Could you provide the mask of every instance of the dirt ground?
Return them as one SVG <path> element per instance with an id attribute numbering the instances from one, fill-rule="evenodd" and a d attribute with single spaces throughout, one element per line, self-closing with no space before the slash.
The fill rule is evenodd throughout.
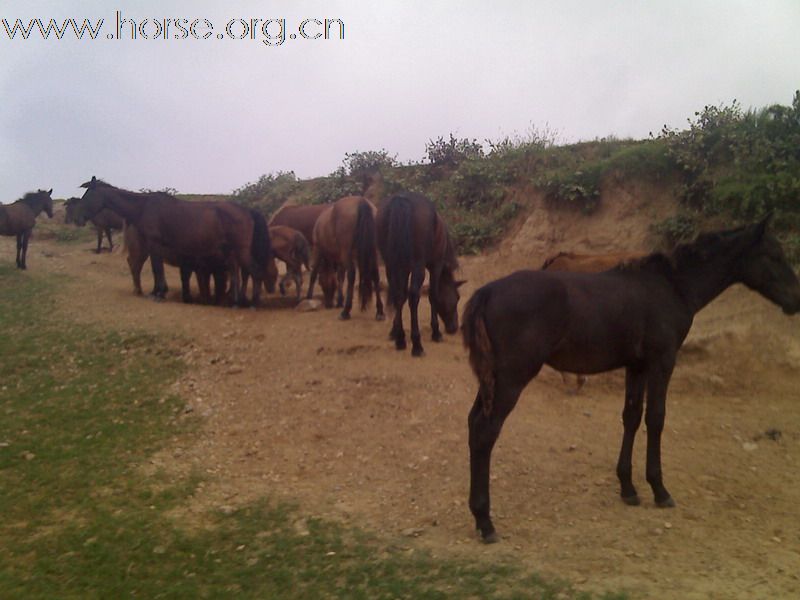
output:
<path id="1" fill-rule="evenodd" d="M 478 542 L 467 506 L 468 468 L 466 417 L 477 389 L 458 335 L 437 344 L 429 341 L 428 306 L 422 302 L 426 356 L 419 360 L 395 351 L 387 336 L 390 323 L 374 321 L 372 309 L 341 323 L 336 311 L 296 312 L 291 303 L 273 297 L 261 311 L 239 310 L 180 304 L 177 271 L 167 271 L 174 294 L 163 304 L 134 296 L 123 253 L 92 254 L 93 244 L 62 244 L 40 237 L 31 241 L 28 260 L 30 271 L 69 274 L 58 309 L 80 321 L 173 334 L 188 340 L 185 357 L 191 367 L 175 388 L 186 401 L 186 412 L 203 420 L 201 433 L 154 456 L 148 468 L 162 467 L 178 474 L 197 469 L 209 477 L 180 518 L 189 519 L 207 510 L 232 508 L 265 495 L 297 501 L 303 514 L 335 519 L 362 527 L 410 548 L 426 548 L 436 556 L 517 562 L 544 575 L 568 580 L 584 590 L 627 590 L 636 598 L 800 598 L 800 402 L 800 318 L 789 318 L 772 304 L 740 286 L 730 289 L 698 315 L 672 378 L 663 446 L 664 481 L 678 504 L 674 509 L 655 509 L 644 476 L 644 425 L 637 439 L 634 474 L 644 505 L 630 508 L 619 501 L 615 467 L 622 431 L 623 374 L 592 376 L 578 396 L 550 369 L 529 385 L 507 423 L 492 458 L 493 512 L 502 543 L 486 546 Z M 481 284 L 521 267 L 538 267 L 548 254 L 558 250 L 596 251 L 649 248 L 648 225 L 671 209 L 666 200 L 658 210 L 638 204 L 636 190 L 620 190 L 615 204 L 592 217 L 546 211 L 540 202 L 496 251 L 462 261 L 464 299 Z M 13 238 L 1 238 L 0 261 L 14 262 Z"/>

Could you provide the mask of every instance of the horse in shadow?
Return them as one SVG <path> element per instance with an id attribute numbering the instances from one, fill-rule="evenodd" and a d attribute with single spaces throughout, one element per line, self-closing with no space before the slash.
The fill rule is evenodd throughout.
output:
<path id="1" fill-rule="evenodd" d="M 16 236 L 16 267 L 23 270 L 27 268 L 26 258 L 29 240 L 38 215 L 43 211 L 52 219 L 53 214 L 52 189 L 47 191 L 41 190 L 28 193 L 10 205 L 0 205 L 0 235 Z"/>
<path id="2" fill-rule="evenodd" d="M 601 273 L 519 271 L 477 289 L 467 304 L 463 316 L 463 335 L 471 366 L 480 384 L 468 419 L 470 463 L 469 505 L 483 542 L 498 541 L 490 515 L 490 455 L 507 415 L 513 410 L 523 389 L 545 364 L 562 371 L 592 374 L 625 367 L 625 401 L 622 415 L 624 430 L 617 468 L 621 498 L 627 505 L 639 505 L 640 499 L 632 481 L 632 454 L 634 439 L 644 412 L 647 429 L 646 477 L 658 507 L 671 507 L 676 504 L 662 481 L 661 438 L 665 419 L 667 390 L 678 350 L 688 334 L 695 314 L 734 283 L 742 283 L 782 308 L 789 315 L 800 312 L 800 285 L 776 238 L 767 231 L 767 219 L 755 225 L 700 235 L 693 243 L 678 246 L 670 255 L 657 253 Z"/>
<path id="3" fill-rule="evenodd" d="M 385 265 L 388 288 L 388 303 L 395 311 L 390 337 L 399 351 L 406 348 L 405 334 L 402 318 L 403 305 L 408 301 L 411 319 L 412 356 L 420 356 L 424 354 L 418 320 L 418 307 L 426 269 L 429 274 L 429 289 L 428 293 L 431 309 L 431 325 L 433 342 L 441 341 L 442 337 L 439 326 L 439 317 L 443 320 L 446 332 L 453 335 L 458 329 L 458 315 L 459 287 L 464 281 L 456 281 L 454 274 L 458 266 L 455 250 L 445 224 L 429 199 L 417 193 L 404 193 L 393 196 L 378 209 L 377 220 L 378 243 Z"/>

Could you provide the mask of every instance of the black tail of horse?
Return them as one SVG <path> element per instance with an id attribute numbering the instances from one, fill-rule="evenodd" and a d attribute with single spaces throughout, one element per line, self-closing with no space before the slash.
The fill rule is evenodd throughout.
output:
<path id="1" fill-rule="evenodd" d="M 386 254 L 384 258 L 388 282 L 388 304 L 392 307 L 399 307 L 408 284 L 408 278 L 412 264 L 412 206 L 409 199 L 401 196 L 396 196 L 390 200 L 390 204 L 387 208 L 387 237 L 385 245 Z"/>
<path id="2" fill-rule="evenodd" d="M 490 296 L 490 289 L 485 286 L 475 292 L 466 305 L 463 316 L 462 332 L 464 345 L 469 349 L 469 361 L 472 369 L 479 381 L 479 394 L 482 402 L 483 412 L 487 415 L 491 413 L 493 404 L 495 383 L 493 348 L 487 332 L 485 319 L 486 305 Z"/>
<path id="3" fill-rule="evenodd" d="M 378 281 L 378 271 L 375 221 L 371 205 L 363 200 L 358 207 L 354 244 L 355 244 L 359 274 L 359 294 L 361 310 L 365 310 L 371 299 L 373 291 L 378 294 L 379 290 L 373 288 L 373 283 Z"/>
<path id="4" fill-rule="evenodd" d="M 253 235 L 251 245 L 251 255 L 259 270 L 259 272 L 264 273 L 268 262 L 272 255 L 272 250 L 268 227 L 264 217 L 258 210 L 250 209 L 251 216 L 254 224 Z"/>

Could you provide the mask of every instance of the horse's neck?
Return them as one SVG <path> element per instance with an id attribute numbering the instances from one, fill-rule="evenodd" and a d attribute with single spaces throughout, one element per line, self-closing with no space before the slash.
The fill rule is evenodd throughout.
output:
<path id="1" fill-rule="evenodd" d="M 139 194 L 119 189 L 107 192 L 106 201 L 106 205 L 126 220 L 135 223 L 139 218 L 141 214 L 142 205 L 144 201 Z"/>
<path id="2" fill-rule="evenodd" d="M 31 211 L 34 217 L 38 217 L 38 216 L 42 211 L 44 207 L 44 203 L 41 199 L 37 198 L 33 198 L 23 202 Z"/>
<path id="3" fill-rule="evenodd" d="M 712 301 L 737 281 L 733 271 L 733 262 L 730 256 L 709 257 L 709 260 L 697 263 L 678 269 L 676 275 L 676 285 L 692 311 L 695 314 Z"/>

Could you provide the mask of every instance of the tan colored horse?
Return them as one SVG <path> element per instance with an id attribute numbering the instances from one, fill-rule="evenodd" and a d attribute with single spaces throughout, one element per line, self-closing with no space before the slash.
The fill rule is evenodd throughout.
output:
<path id="1" fill-rule="evenodd" d="M 312 268 L 307 297 L 312 299 L 314 285 L 319 274 L 329 279 L 329 273 L 336 272 L 338 284 L 337 307 L 344 307 L 339 317 L 344 320 L 349 319 L 353 301 L 356 270 L 359 274 L 359 292 L 361 309 L 365 310 L 374 292 L 376 301 L 376 320 L 385 318 L 380 292 L 375 223 L 376 207 L 363 196 L 348 196 L 337 201 L 320 214 L 315 224 L 312 237 L 313 243 Z M 325 292 L 325 306 L 330 308 L 332 304 L 332 294 Z M 342 293 L 345 273 L 348 285 L 345 299 Z"/>
<path id="2" fill-rule="evenodd" d="M 16 236 L 16 267 L 23 270 L 27 268 L 26 259 L 28 244 L 37 216 L 44 210 L 48 217 L 53 218 L 52 188 L 48 191 L 40 190 L 28 193 L 20 199 L 9 205 L 0 205 L 0 235 Z"/>
<path id="3" fill-rule="evenodd" d="M 313 230 L 317 220 L 322 213 L 332 205 L 330 204 L 318 204 L 316 205 L 287 205 L 280 208 L 272 217 L 269 222 L 269 227 L 280 226 L 288 226 L 300 232 L 306 239 L 309 243 L 313 244 Z"/>

